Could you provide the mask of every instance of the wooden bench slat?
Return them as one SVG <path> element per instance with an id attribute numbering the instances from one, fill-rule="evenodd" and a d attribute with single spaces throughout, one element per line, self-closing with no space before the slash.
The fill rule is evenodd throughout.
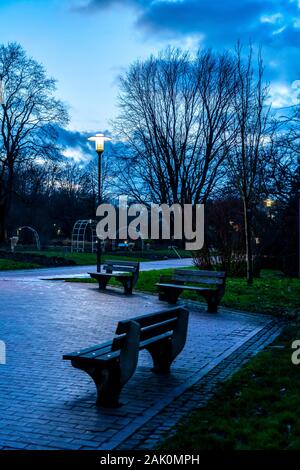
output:
<path id="1" fill-rule="evenodd" d="M 179 285 L 180 284 L 171 284 L 157 283 L 156 286 L 160 286 L 165 287 L 182 289 L 186 290 L 205 291 L 214 291 L 214 289 L 212 288 L 203 287 L 199 286 Z"/>
<path id="2" fill-rule="evenodd" d="M 143 341 L 147 339 L 154 338 L 163 333 L 169 332 L 173 330 L 176 325 L 177 319 L 176 317 L 147 327 L 142 328 L 140 334 L 140 341 Z"/>
<path id="3" fill-rule="evenodd" d="M 105 354 L 97 356 L 98 357 L 82 356 L 68 357 L 68 355 L 64 356 L 63 355 L 63 359 L 69 359 L 79 364 L 79 363 L 83 363 L 90 364 L 95 363 L 104 364 L 114 360 L 120 355 L 120 350 L 116 351 L 107 351 Z"/>
<path id="4" fill-rule="evenodd" d="M 84 353 L 79 356 L 80 358 L 91 359 L 97 359 L 107 355 L 109 353 L 113 352 L 112 349 L 112 343 L 111 345 L 101 349 L 95 350 L 91 350 Z"/>
<path id="5" fill-rule="evenodd" d="M 128 274 L 135 272 L 136 270 L 136 269 L 132 267 L 118 266 L 112 266 L 112 270 L 110 272 L 110 267 L 109 267 L 105 265 L 104 264 L 103 268 L 106 272 L 110 274 L 111 273 L 119 272 L 130 273 Z"/>
<path id="6" fill-rule="evenodd" d="M 221 271 L 217 271 L 199 270 L 191 270 L 175 269 L 174 272 L 174 274 L 185 275 L 189 275 L 197 277 L 205 276 L 206 277 L 210 277 L 214 278 L 214 277 L 218 278 L 222 278 L 226 277 L 226 273 Z"/>
<path id="7" fill-rule="evenodd" d="M 110 340 L 110 341 L 105 342 L 98 345 L 97 345 L 79 350 L 68 354 L 68 356 L 77 357 L 78 357 L 82 354 L 84 354 L 92 351 L 92 352 L 106 348 L 112 346 L 113 341 Z"/>
<path id="8" fill-rule="evenodd" d="M 198 277 L 194 277 L 189 275 L 185 276 L 179 276 L 175 274 L 176 275 L 172 276 L 172 280 L 177 281 L 192 282 L 194 283 L 215 285 L 221 285 L 223 284 L 223 280 L 219 278 L 214 278 Z"/>
<path id="9" fill-rule="evenodd" d="M 137 260 L 137 262 L 133 261 L 112 260 L 106 260 L 105 263 L 105 265 L 116 265 L 130 267 L 132 266 L 139 267 L 139 263 L 140 264 Z"/>
<path id="10" fill-rule="evenodd" d="M 156 322 L 161 322 L 173 318 L 180 313 L 181 310 L 183 310 L 182 307 L 175 307 L 167 309 L 161 311 L 150 314 L 142 315 L 144 316 L 135 317 L 129 320 L 125 320 L 119 321 L 116 331 L 116 334 L 126 333 L 130 321 L 134 321 L 138 323 L 142 328 L 151 325 Z"/>
<path id="11" fill-rule="evenodd" d="M 101 358 L 99 357 L 104 356 L 108 353 L 112 351 L 111 346 L 110 347 L 106 347 L 101 349 L 88 351 L 84 352 L 80 352 L 79 354 L 73 353 L 69 353 L 68 355 L 64 355 L 63 358 L 66 359 L 76 359 L 80 360 L 82 359 L 86 359 Z"/>
<path id="12" fill-rule="evenodd" d="M 163 333 L 155 337 L 152 337 L 144 340 L 140 342 L 140 350 L 142 350 L 149 346 L 153 344 L 154 345 L 158 343 L 158 342 L 171 337 L 171 334 L 167 332 L 165 333 Z"/>
<path id="13" fill-rule="evenodd" d="M 89 273 L 93 278 L 98 279 L 102 277 L 103 278 L 108 277 L 106 278 L 117 277 L 131 277 L 131 273 L 127 272 L 108 273 L 106 273 L 102 272 L 100 273 Z"/>

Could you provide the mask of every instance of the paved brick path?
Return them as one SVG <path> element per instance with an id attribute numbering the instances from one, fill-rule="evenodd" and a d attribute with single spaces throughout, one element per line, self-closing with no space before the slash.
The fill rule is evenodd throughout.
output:
<path id="1" fill-rule="evenodd" d="M 118 320 L 132 316 L 159 310 L 166 305 L 152 296 L 136 294 L 127 298 L 118 292 L 103 294 L 93 285 L 72 284 L 28 278 L 23 281 L 12 278 L 8 280 L 0 280 L 0 339 L 5 341 L 7 349 L 7 365 L 0 365 L 0 449 L 112 449 L 126 444 L 148 424 L 154 423 L 153 436 L 158 428 L 154 421 L 191 388 L 196 386 L 200 379 L 243 345 L 271 326 L 273 321 L 270 317 L 233 312 L 224 309 L 217 315 L 209 315 L 203 310 L 191 311 L 187 344 L 183 352 L 174 363 L 172 374 L 168 377 L 157 377 L 150 372 L 151 361 L 146 352 L 142 352 L 137 372 L 124 389 L 122 396 L 123 406 L 115 410 L 100 409 L 95 406 L 95 386 L 86 374 L 71 367 L 69 363 L 61 359 L 63 353 L 111 338 Z M 167 425 L 173 425 L 173 421 L 169 415 Z M 147 437 L 139 440 L 140 445 Z"/>
<path id="2" fill-rule="evenodd" d="M 36 279 L 62 277 L 66 278 L 69 277 L 87 277 L 87 273 L 96 270 L 96 266 L 92 265 L 80 266 L 53 267 L 47 268 L 23 269 L 23 270 L 0 271 L 0 280 L 7 280 L 14 279 L 12 280 Z M 145 261 L 140 263 L 140 270 L 144 271 L 166 269 L 171 269 L 192 266 L 193 262 L 192 258 L 184 258 L 180 259 L 171 259 L 155 261 Z"/>

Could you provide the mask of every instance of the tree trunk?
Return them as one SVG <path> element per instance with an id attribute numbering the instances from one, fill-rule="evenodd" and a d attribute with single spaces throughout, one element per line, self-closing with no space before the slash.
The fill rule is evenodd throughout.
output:
<path id="1" fill-rule="evenodd" d="M 7 176 L 7 181 L 5 185 L 1 181 L 1 188 L 0 194 L 1 192 L 0 205 L 0 243 L 8 243 L 7 224 L 8 218 L 11 207 L 14 182 L 14 160 L 10 154 L 7 159 L 9 160 Z"/>
<path id="2" fill-rule="evenodd" d="M 252 241 L 252 232 L 251 228 L 252 222 L 251 211 L 248 200 L 244 199 L 243 202 L 244 219 L 245 231 L 246 258 L 247 271 L 246 275 L 247 277 L 247 281 L 248 285 L 253 285 L 253 264 Z"/>
<path id="3" fill-rule="evenodd" d="M 7 220 L 7 210 L 6 203 L 4 202 L 2 203 L 0 203 L 0 244 L 8 242 L 7 241 L 7 228 L 6 224 Z"/>

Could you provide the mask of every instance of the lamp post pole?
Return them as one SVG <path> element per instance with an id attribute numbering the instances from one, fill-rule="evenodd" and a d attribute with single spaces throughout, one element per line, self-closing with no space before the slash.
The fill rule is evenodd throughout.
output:
<path id="1" fill-rule="evenodd" d="M 100 206 L 102 202 L 102 187 L 101 183 L 102 175 L 102 159 L 101 159 L 103 152 L 103 150 L 97 150 L 98 160 L 98 206 Z M 102 250 L 101 241 L 98 237 L 97 244 L 97 272 L 101 272 L 101 260 Z"/>
<path id="2" fill-rule="evenodd" d="M 102 202 L 102 170 L 101 166 L 102 160 L 102 155 L 104 151 L 105 141 L 110 141 L 111 139 L 110 137 L 106 137 L 102 134 L 97 134 L 87 139 L 94 142 L 95 142 L 96 150 L 98 157 L 98 195 L 97 199 L 98 207 Z M 101 241 L 98 237 L 97 242 L 97 273 L 101 273 L 101 258 L 102 250 Z"/>

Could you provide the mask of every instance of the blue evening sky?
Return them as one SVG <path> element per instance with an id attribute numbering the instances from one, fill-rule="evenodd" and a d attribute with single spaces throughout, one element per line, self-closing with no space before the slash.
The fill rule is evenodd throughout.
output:
<path id="1" fill-rule="evenodd" d="M 171 44 L 193 49 L 199 45 L 217 48 L 232 47 L 238 38 L 247 43 L 249 38 L 255 43 L 261 43 L 264 52 L 267 75 L 272 84 L 272 96 L 275 107 L 295 104 L 299 90 L 297 81 L 300 77 L 300 0 L 249 0 L 0 0 L 0 42 L 18 41 L 30 55 L 45 65 L 48 73 L 58 79 L 58 96 L 69 104 L 71 117 L 70 129 L 82 132 L 98 129 L 109 129 L 109 121 L 116 113 L 117 77 L 135 58 L 143 58 Z"/>

